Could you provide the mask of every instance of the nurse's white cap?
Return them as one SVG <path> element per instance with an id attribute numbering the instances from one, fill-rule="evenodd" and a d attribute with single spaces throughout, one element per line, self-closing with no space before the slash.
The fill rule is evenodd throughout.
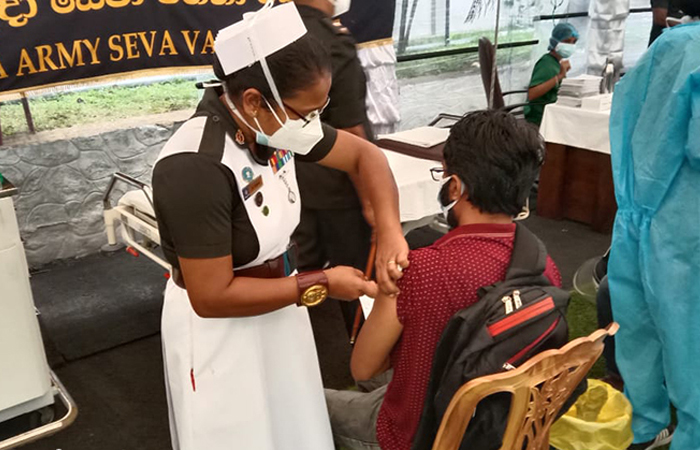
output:
<path id="1" fill-rule="evenodd" d="M 270 0 L 266 5 L 256 12 L 244 14 L 242 20 L 219 31 L 215 40 L 214 49 L 226 76 L 249 66 L 274 53 L 301 38 L 307 31 L 294 3 L 290 2 L 273 8 Z"/>

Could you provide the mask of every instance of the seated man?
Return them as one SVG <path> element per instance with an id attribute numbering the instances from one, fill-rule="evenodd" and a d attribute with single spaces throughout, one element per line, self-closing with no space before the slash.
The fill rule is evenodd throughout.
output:
<path id="1" fill-rule="evenodd" d="M 453 230 L 429 247 L 413 251 L 409 256 L 410 264 L 399 283 L 400 293 L 397 297 L 379 296 L 370 315 L 361 332 L 352 355 L 351 368 L 355 381 L 370 380 L 393 367 L 393 377 L 390 383 L 368 393 L 326 390 L 326 394 L 334 435 L 337 443 L 348 449 L 410 450 L 421 415 L 436 346 L 447 323 L 456 312 L 477 302 L 477 291 L 504 279 L 513 247 L 515 228 L 513 220 L 521 211 L 543 160 L 543 142 L 535 129 L 505 113 L 496 111 L 481 111 L 469 114 L 453 126 L 444 151 L 444 167 L 432 171 L 442 175 L 439 201 Z M 545 274 L 553 284 L 560 285 L 560 275 L 552 261 L 548 260 Z"/>

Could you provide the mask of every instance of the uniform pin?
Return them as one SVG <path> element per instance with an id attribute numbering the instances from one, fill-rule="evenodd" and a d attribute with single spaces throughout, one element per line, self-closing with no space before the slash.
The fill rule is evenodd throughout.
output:
<path id="1" fill-rule="evenodd" d="M 253 179 L 254 175 L 253 170 L 249 167 L 245 167 L 242 171 L 242 175 L 243 179 L 247 182 L 251 182 Z"/>
<path id="2" fill-rule="evenodd" d="M 270 210 L 268 206 L 264 206 L 262 210 L 262 212 L 264 216 L 268 216 L 270 214 Z"/>
<path id="3" fill-rule="evenodd" d="M 238 129 L 235 135 L 235 142 L 239 145 L 241 146 L 245 144 L 245 137 L 243 133 L 240 129 Z"/>
<path id="4" fill-rule="evenodd" d="M 255 203 L 257 207 L 258 207 L 262 206 L 263 200 L 264 200 L 262 192 L 258 192 L 255 197 Z"/>

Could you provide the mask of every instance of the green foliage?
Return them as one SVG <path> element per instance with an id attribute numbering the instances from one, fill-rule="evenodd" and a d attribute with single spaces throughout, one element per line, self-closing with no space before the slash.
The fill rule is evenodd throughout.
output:
<path id="1" fill-rule="evenodd" d="M 158 83 L 130 86 L 112 86 L 61 93 L 28 99 L 36 130 L 42 131 L 141 116 L 195 108 L 201 94 L 194 86 L 195 81 L 191 78 L 180 78 Z M 23 108 L 20 101 L 4 102 L 0 108 L 0 122 L 4 136 L 27 132 L 27 127 Z"/>

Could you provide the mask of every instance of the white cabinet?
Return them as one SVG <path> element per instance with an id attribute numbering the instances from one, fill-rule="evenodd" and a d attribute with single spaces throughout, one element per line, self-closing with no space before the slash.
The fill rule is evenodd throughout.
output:
<path id="1" fill-rule="evenodd" d="M 50 375 L 39 327 L 30 286 L 28 269 L 15 214 L 12 197 L 0 198 L 0 422 L 54 403 Z"/>

